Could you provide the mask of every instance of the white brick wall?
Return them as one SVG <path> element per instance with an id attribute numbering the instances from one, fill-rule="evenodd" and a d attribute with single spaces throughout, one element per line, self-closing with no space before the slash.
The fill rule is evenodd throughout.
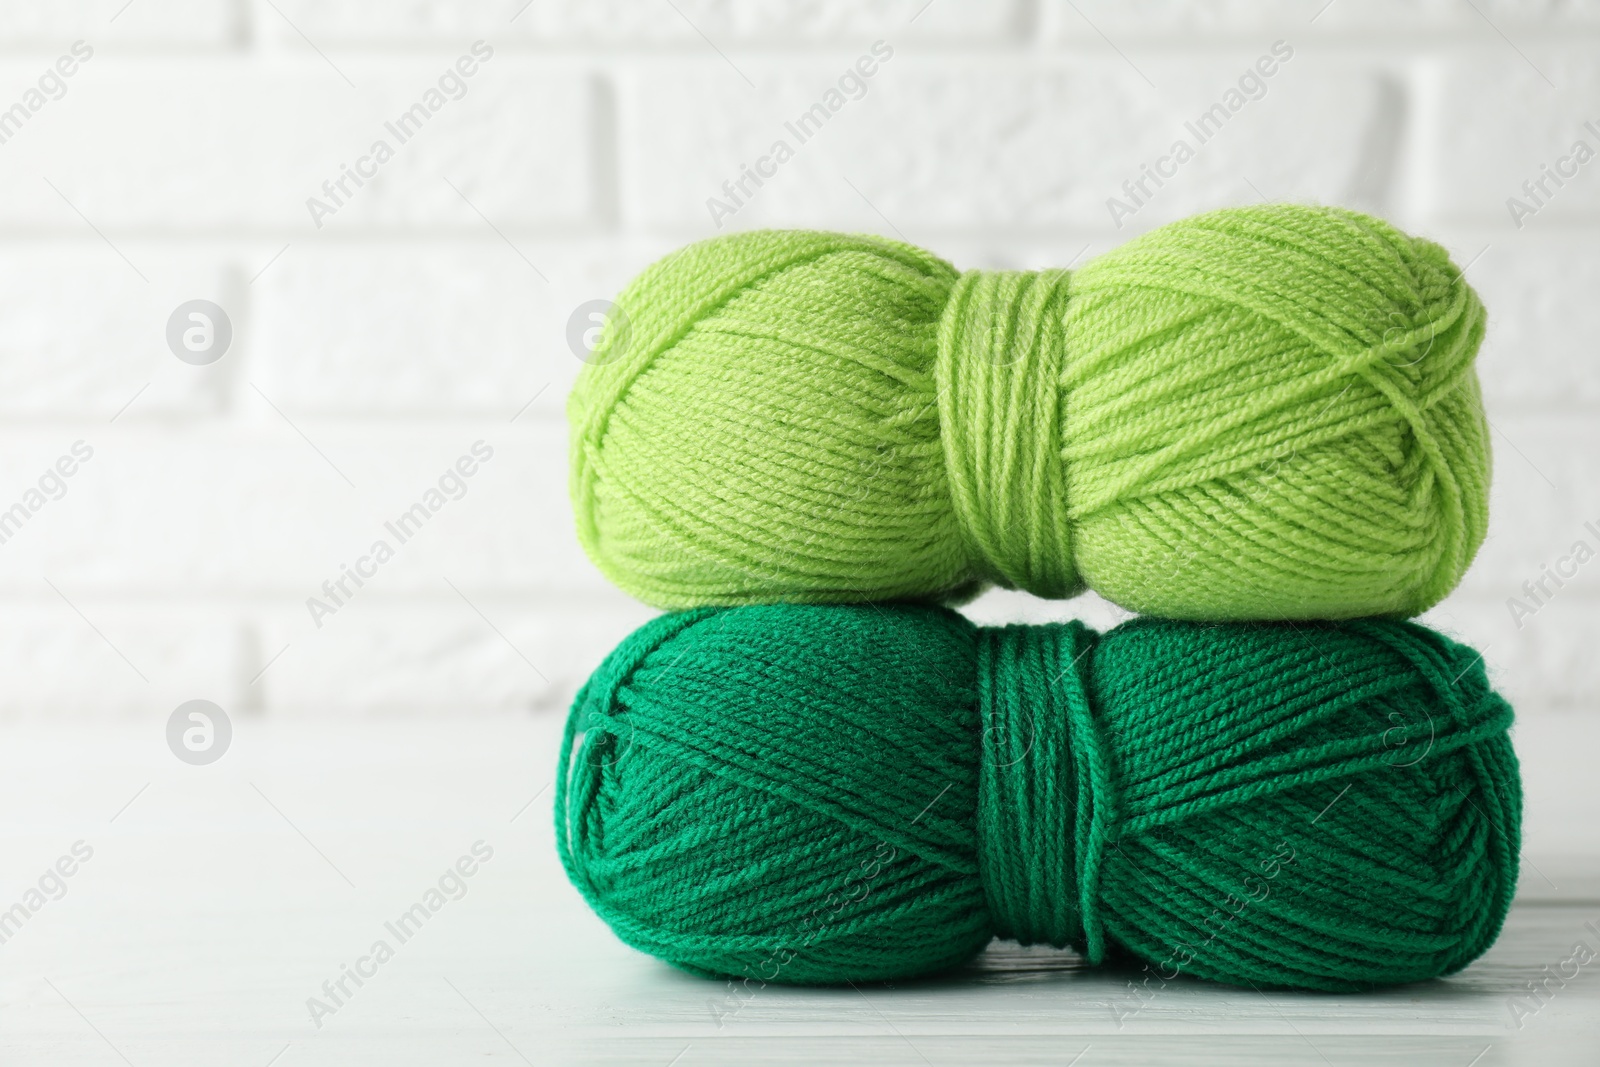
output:
<path id="1" fill-rule="evenodd" d="M 0 715 L 165 715 L 177 701 L 201 696 L 248 714 L 467 713 L 506 707 L 559 708 L 611 644 L 649 614 L 602 582 L 575 545 L 565 498 L 563 399 L 580 364 L 567 346 L 567 317 L 583 301 L 608 296 L 658 254 L 716 230 L 705 203 L 880 40 L 894 51 L 853 98 L 727 224 L 867 229 L 924 243 L 962 265 L 1057 265 L 1194 210 L 1266 196 L 1342 203 L 1382 212 L 1451 246 L 1490 305 L 1492 328 L 1481 363 L 1496 433 L 1495 525 L 1477 567 L 1433 619 L 1479 643 L 1526 715 L 1574 717 L 1600 685 L 1600 561 L 1585 568 L 1520 627 L 1505 603 L 1600 520 L 1600 303 L 1600 160 L 1585 166 L 1518 227 L 1504 202 L 1600 123 L 1600 4 L 1528 0 L 1143 3 L 1078 0 L 678 1 L 674 4 L 260 0 L 21 1 L 0 5 L 0 112 L 19 99 L 80 38 L 95 51 L 0 151 L 0 507 L 10 505 L 79 439 L 95 454 L 0 552 Z M 1105 202 L 1280 39 L 1294 50 L 1253 100 L 1137 215 L 1115 226 Z M 480 439 L 496 450 L 466 490 L 319 628 L 304 604 Z M 318 229 L 306 206 L 480 38 L 494 50 L 452 99 Z M 193 297 L 222 304 L 235 327 L 230 352 L 209 367 L 179 363 L 163 340 L 168 315 Z M 1116 617 L 1091 599 L 1062 608 L 997 596 L 978 614 Z"/>
<path id="2" fill-rule="evenodd" d="M 1047 52 L 1025 66 L 1004 55 L 901 57 L 898 52 L 867 84 L 865 96 L 842 109 L 735 217 L 740 226 L 803 226 L 825 219 L 838 226 L 946 233 L 1107 228 L 1107 197 L 1170 147 L 1184 126 L 1220 95 L 1216 66 L 1160 57 L 1139 65 L 1163 89 L 1151 89 L 1140 72 L 1117 60 Z M 1137 217 L 1140 225 L 1163 222 L 1250 195 L 1249 182 L 1277 196 L 1375 206 L 1366 174 L 1393 121 L 1394 92 L 1384 76 L 1342 64 L 1305 79 L 1292 61 L 1274 77 L 1265 96 L 1238 119 L 1253 124 L 1249 136 L 1218 135 Z M 759 90 L 688 61 L 663 65 L 638 76 L 629 92 L 638 121 L 640 152 L 622 176 L 626 213 L 647 225 L 692 230 L 711 221 L 705 199 L 783 136 L 784 124 L 807 110 L 833 82 L 814 62 L 771 64 Z"/>

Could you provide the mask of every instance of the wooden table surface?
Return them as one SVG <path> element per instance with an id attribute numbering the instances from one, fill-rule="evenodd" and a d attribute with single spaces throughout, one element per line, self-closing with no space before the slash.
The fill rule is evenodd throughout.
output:
<path id="1" fill-rule="evenodd" d="M 767 988 L 748 998 L 673 970 L 619 944 L 565 882 L 551 844 L 550 795 L 558 716 L 349 721 L 236 719 L 230 751 L 212 766 L 185 766 L 167 749 L 161 722 L 10 723 L 0 733 L 0 911 L 45 882 L 31 914 L 0 934 L 0 1064 L 100 1065 L 527 1064 L 987 1064 L 1393 1064 L 1481 1067 L 1497 1064 L 1600 1064 L 1600 884 L 1579 864 L 1543 856 L 1495 949 L 1457 978 L 1363 996 L 1261 994 L 1179 979 L 1142 1000 L 1129 991 L 1130 972 L 1086 971 L 1072 954 L 996 944 L 966 972 L 938 980 L 837 990 Z M 477 846 L 471 878 L 448 879 L 445 903 L 401 943 L 387 928 Z M 1597 957 L 1542 999 L 1519 998 L 1582 941 Z M 323 992 L 382 939 L 394 950 L 336 1004 Z M 76 849 L 71 877 L 45 876 Z"/>

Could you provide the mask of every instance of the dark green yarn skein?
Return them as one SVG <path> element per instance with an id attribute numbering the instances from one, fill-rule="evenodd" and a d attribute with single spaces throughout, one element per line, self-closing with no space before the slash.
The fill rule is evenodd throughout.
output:
<path id="1" fill-rule="evenodd" d="M 1390 621 L 1206 625 L 1137 618 L 1101 636 L 1080 625 L 980 628 L 939 607 L 771 605 L 664 615 L 627 638 L 588 682 L 573 708 L 557 781 L 557 842 L 570 879 L 625 942 L 695 973 L 791 984 L 883 980 L 935 972 L 965 962 L 994 937 L 1080 948 L 1092 962 L 1127 952 L 1166 978 L 1180 973 L 1232 983 L 1342 991 L 1434 978 L 1462 969 L 1493 943 L 1513 896 L 1522 800 L 1507 703 L 1490 689 L 1477 654 L 1417 624 Z"/>

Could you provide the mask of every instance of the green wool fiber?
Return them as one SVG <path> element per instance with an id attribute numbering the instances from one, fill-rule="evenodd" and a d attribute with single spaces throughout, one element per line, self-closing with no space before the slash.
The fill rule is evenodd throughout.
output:
<path id="1" fill-rule="evenodd" d="M 1072 271 L 961 273 L 928 252 L 878 237 L 797 231 L 743 232 L 690 245 L 649 268 L 627 288 L 569 400 L 573 499 L 581 541 L 598 566 L 623 589 L 659 607 L 962 596 L 986 582 L 1064 598 L 1089 587 L 1132 610 L 1189 619 L 1338 618 L 1419 613 L 1453 589 L 1485 535 L 1489 470 L 1487 431 L 1473 359 L 1484 335 L 1484 308 L 1442 248 L 1348 209 L 1277 205 L 1215 211 L 1156 229 Z"/>
<path id="2" fill-rule="evenodd" d="M 1513 896 L 1519 845 L 1521 782 L 1508 735 L 1512 709 L 1489 686 L 1478 654 L 1420 625 L 1398 621 L 1196 624 L 1137 618 L 1101 636 L 1079 624 L 978 628 L 945 607 L 764 605 L 663 615 L 627 638 L 590 680 L 573 708 L 557 778 L 557 842 L 570 879 L 624 942 L 696 973 L 789 984 L 899 979 L 961 965 L 995 937 L 1081 949 L 1091 962 L 1131 954 L 1163 979 L 1183 974 L 1232 983 L 1339 991 L 1428 979 L 1456 972 L 1483 953 L 1496 937 Z"/>

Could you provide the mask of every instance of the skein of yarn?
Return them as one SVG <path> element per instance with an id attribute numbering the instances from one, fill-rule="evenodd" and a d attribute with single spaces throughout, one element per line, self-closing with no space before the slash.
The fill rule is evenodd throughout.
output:
<path id="1" fill-rule="evenodd" d="M 965 595 L 987 581 L 1059 598 L 1090 588 L 1135 611 L 1192 619 L 1334 618 L 1418 614 L 1454 588 L 1485 534 L 1489 469 L 1487 432 L 1473 360 L 1484 333 L 1484 308 L 1441 247 L 1347 209 L 1281 205 L 1219 210 L 1156 229 L 1072 271 L 960 273 L 930 253 L 888 239 L 801 231 L 755 231 L 698 242 L 656 263 L 626 288 L 570 399 L 572 496 L 581 540 L 593 560 L 621 588 L 659 607 L 794 601 L 822 603 Z"/>
<path id="2" fill-rule="evenodd" d="M 590 680 L 573 707 L 557 779 L 557 844 L 571 881 L 625 942 L 694 973 L 792 984 L 896 979 L 958 966 L 995 937 L 1081 948 L 1092 963 L 1125 952 L 1169 979 L 1177 974 L 1255 985 L 1347 991 L 1448 975 L 1478 957 L 1495 939 L 1511 901 L 1517 871 L 1521 794 L 1507 703 L 1490 689 L 1477 653 L 1415 623 L 1195 624 L 1137 618 L 1101 636 L 1077 624 L 979 629 L 944 607 L 774 605 L 695 611 L 654 619 L 622 643 Z"/>

